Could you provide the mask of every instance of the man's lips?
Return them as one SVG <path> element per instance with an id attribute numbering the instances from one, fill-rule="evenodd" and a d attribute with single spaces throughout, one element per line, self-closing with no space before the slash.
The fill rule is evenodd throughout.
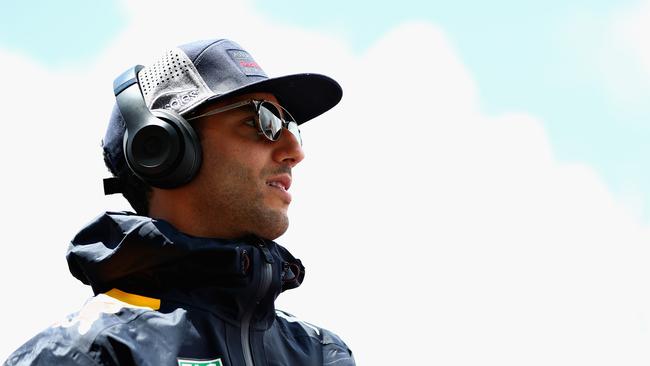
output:
<path id="1" fill-rule="evenodd" d="M 283 199 L 288 205 L 291 201 L 292 197 L 288 190 L 291 185 L 291 176 L 288 174 L 282 174 L 273 177 L 267 180 L 266 184 L 271 187 L 282 196 Z"/>
<path id="2" fill-rule="evenodd" d="M 281 174 L 283 175 L 276 176 L 271 178 L 267 180 L 266 184 L 270 186 L 278 188 L 283 190 L 284 191 L 288 191 L 291 185 L 291 176 L 287 174 Z"/>

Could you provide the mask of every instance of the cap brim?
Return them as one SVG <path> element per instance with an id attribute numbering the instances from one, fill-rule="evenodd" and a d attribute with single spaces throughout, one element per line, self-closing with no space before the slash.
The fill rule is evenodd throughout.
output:
<path id="1" fill-rule="evenodd" d="M 306 122 L 324 113 L 338 104 L 342 97 L 342 88 L 336 81 L 326 75 L 308 73 L 290 75 L 267 79 L 247 85 L 224 94 L 212 96 L 204 101 L 201 105 L 209 102 L 213 102 L 240 95 L 256 92 L 267 92 L 273 94 L 278 100 L 280 104 L 290 112 L 298 124 Z"/>

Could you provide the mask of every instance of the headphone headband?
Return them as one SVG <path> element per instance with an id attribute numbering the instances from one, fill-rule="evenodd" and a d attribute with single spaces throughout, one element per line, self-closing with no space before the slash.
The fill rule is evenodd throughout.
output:
<path id="1" fill-rule="evenodd" d="M 136 66 L 127 70 L 114 81 L 113 85 L 114 91 L 119 109 L 126 124 L 127 133 L 130 131 L 135 131 L 140 127 L 157 119 L 147 107 L 143 96 L 140 89 L 137 77 L 137 72 L 143 68 L 142 64 Z"/>
<path id="2" fill-rule="evenodd" d="M 137 74 L 145 67 L 142 65 L 137 65 L 125 71 L 114 80 L 113 85 L 114 95 L 116 96 L 122 92 L 122 91 L 130 86 L 135 83 L 138 83 Z"/>

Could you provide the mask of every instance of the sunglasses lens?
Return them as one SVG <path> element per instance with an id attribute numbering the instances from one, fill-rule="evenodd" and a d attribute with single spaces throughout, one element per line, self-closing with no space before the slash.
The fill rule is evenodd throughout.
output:
<path id="1" fill-rule="evenodd" d="M 263 102 L 259 105 L 259 109 L 258 111 L 259 115 L 260 127 L 263 134 L 270 140 L 275 141 L 279 138 L 283 125 L 280 112 L 277 107 L 273 104 L 268 102 Z"/>
<path id="2" fill-rule="evenodd" d="M 302 145 L 302 141 L 300 136 L 300 132 L 298 128 L 298 124 L 287 110 L 272 103 L 264 101 L 259 104 L 258 110 L 260 127 L 263 134 L 270 140 L 274 141 L 278 140 L 284 126 L 296 137 L 298 142 Z"/>
<path id="3" fill-rule="evenodd" d="M 294 121 L 290 121 L 288 124 L 287 128 L 296 138 L 296 139 L 302 147 L 302 141 L 297 123 Z"/>

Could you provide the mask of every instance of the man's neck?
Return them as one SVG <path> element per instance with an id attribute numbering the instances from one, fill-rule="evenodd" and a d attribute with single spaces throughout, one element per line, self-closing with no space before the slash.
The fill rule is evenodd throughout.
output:
<path id="1" fill-rule="evenodd" d="M 204 215 L 197 211 L 192 203 L 192 197 L 185 197 L 184 192 L 179 190 L 166 190 L 153 188 L 149 204 L 149 216 L 155 219 L 161 219 L 166 221 L 182 233 L 196 237 L 228 239 L 234 239 L 243 237 L 251 234 L 245 232 L 240 229 L 234 230 L 230 224 L 229 226 L 225 216 L 222 225 L 215 225 L 215 218 L 206 219 Z"/>

